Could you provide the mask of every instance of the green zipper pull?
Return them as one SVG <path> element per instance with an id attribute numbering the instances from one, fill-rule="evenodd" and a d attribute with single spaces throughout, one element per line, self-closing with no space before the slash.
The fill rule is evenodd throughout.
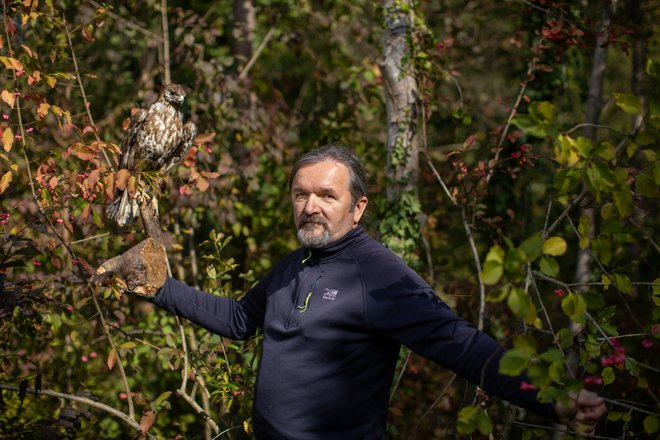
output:
<path id="1" fill-rule="evenodd" d="M 299 313 L 303 313 L 307 310 L 310 298 L 311 298 L 312 293 L 311 289 L 306 298 L 303 306 L 297 306 L 297 307 L 299 310 L 300 308 Z"/>
<path id="2" fill-rule="evenodd" d="M 312 254 L 311 250 L 308 250 L 308 255 L 302 260 L 301 261 L 302 264 L 304 264 L 311 258 Z"/>

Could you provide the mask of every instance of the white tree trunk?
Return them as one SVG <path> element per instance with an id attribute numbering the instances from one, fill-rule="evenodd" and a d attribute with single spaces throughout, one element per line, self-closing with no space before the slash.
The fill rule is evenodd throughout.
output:
<path id="1" fill-rule="evenodd" d="M 387 117 L 387 161 L 390 180 L 387 190 L 388 201 L 394 201 L 400 193 L 411 191 L 415 191 L 418 178 L 418 151 L 417 126 L 419 99 L 418 90 L 410 57 L 408 42 L 408 38 L 412 23 L 412 16 L 398 8 L 393 0 L 386 0 L 384 4 L 386 29 L 382 38 L 383 56 L 379 63 L 385 88 Z M 406 3 L 413 9 L 412 1 L 398 1 L 399 4 Z"/>

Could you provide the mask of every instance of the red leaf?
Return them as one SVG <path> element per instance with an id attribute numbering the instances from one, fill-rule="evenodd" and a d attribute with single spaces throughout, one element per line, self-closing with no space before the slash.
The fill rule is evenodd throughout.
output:
<path id="1" fill-rule="evenodd" d="M 476 139 L 476 135 L 472 134 L 473 135 L 467 136 L 469 137 L 465 140 L 463 144 L 463 148 L 466 149 L 470 147 L 474 142 Z"/>
<path id="2" fill-rule="evenodd" d="M 116 176 L 115 185 L 119 190 L 124 190 L 126 187 L 130 174 L 129 170 L 125 169 L 121 169 L 117 172 Z"/>
<path id="3" fill-rule="evenodd" d="M 107 361 L 107 365 L 110 371 L 111 370 L 112 370 L 117 359 L 117 353 L 115 349 L 113 348 L 108 355 Z"/>
<path id="4" fill-rule="evenodd" d="M 140 422 L 140 427 L 142 434 L 146 434 L 152 426 L 154 424 L 156 415 L 153 411 L 149 410 L 148 410 L 144 412 L 143 413 Z"/>
<path id="5" fill-rule="evenodd" d="M 211 142 L 215 136 L 216 133 L 201 133 L 196 138 L 195 137 L 194 144 L 199 145 L 209 142 Z"/>
<path id="6" fill-rule="evenodd" d="M 209 187 L 209 181 L 201 177 L 199 177 L 195 183 L 196 187 L 201 191 L 203 192 L 207 190 Z"/>
<path id="7" fill-rule="evenodd" d="M 98 168 L 93 170 L 89 173 L 88 180 L 88 187 L 91 191 L 95 191 L 95 189 L 96 185 L 100 178 L 100 171 Z"/>

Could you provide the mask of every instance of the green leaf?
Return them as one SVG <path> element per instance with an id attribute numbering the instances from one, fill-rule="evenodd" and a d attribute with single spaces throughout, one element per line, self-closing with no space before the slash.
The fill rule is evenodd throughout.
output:
<path id="1" fill-rule="evenodd" d="M 649 435 L 655 434 L 656 432 L 660 431 L 660 419 L 654 415 L 649 415 L 643 420 L 644 431 Z"/>
<path id="2" fill-rule="evenodd" d="M 477 428 L 480 433 L 484 436 L 488 436 L 491 432 L 493 428 L 493 424 L 489 416 L 484 411 L 480 409 L 477 415 Z"/>
<path id="3" fill-rule="evenodd" d="M 495 261 L 486 261 L 482 267 L 482 272 L 481 276 L 482 280 L 485 285 L 493 285 L 497 284 L 500 280 L 503 274 L 503 266 L 501 262 Z"/>
<path id="4" fill-rule="evenodd" d="M 511 288 L 511 290 L 509 295 L 507 299 L 507 304 L 509 308 L 515 315 L 519 317 L 523 317 L 526 315 L 530 302 L 528 296 L 523 289 L 518 287 Z"/>
<path id="5" fill-rule="evenodd" d="M 575 150 L 580 157 L 585 159 L 589 158 L 593 148 L 593 145 L 590 139 L 580 136 L 575 140 L 574 146 Z"/>
<path id="6" fill-rule="evenodd" d="M 553 363 L 554 362 L 561 362 L 565 359 L 562 353 L 559 349 L 553 347 L 549 349 L 545 352 L 539 355 L 539 358 L 544 361 L 547 362 Z"/>
<path id="7" fill-rule="evenodd" d="M 660 306 L 660 278 L 656 278 L 653 282 L 652 293 L 652 299 L 654 303 L 656 306 Z"/>
<path id="8" fill-rule="evenodd" d="M 635 188 L 637 192 L 641 195 L 645 197 L 652 198 L 656 198 L 660 197 L 660 190 L 658 186 L 652 173 L 648 171 L 644 171 L 636 176 L 635 181 Z"/>
<path id="9" fill-rule="evenodd" d="M 563 360 L 559 362 L 555 362 L 551 363 L 548 369 L 549 375 L 552 380 L 560 384 L 563 380 L 565 371 L 564 366 L 564 362 Z"/>
<path id="10" fill-rule="evenodd" d="M 519 376 L 528 366 L 532 356 L 528 353 L 526 353 L 516 348 L 506 351 L 500 360 L 499 369 L 501 374 L 512 376 Z"/>
<path id="11" fill-rule="evenodd" d="M 459 412 L 457 420 L 457 431 L 462 434 L 470 434 L 477 430 L 476 412 L 479 411 L 479 408 L 472 406 L 467 406 L 462 408 Z"/>
<path id="12" fill-rule="evenodd" d="M 527 261 L 533 261 L 541 256 L 543 244 L 543 237 L 539 234 L 533 236 L 528 238 L 521 243 L 520 248 L 525 254 L 527 258 Z"/>
<path id="13" fill-rule="evenodd" d="M 503 263 L 504 259 L 505 253 L 504 249 L 500 246 L 499 245 L 495 245 L 490 248 L 488 254 L 486 255 L 485 262 L 493 261 L 496 262 Z"/>
<path id="14" fill-rule="evenodd" d="M 620 217 L 624 218 L 628 216 L 632 213 L 633 203 L 632 195 L 629 188 L 625 186 L 618 190 L 613 191 L 612 194 L 614 199 L 614 203 L 619 213 Z"/>
<path id="15" fill-rule="evenodd" d="M 525 264 L 526 260 L 526 255 L 520 248 L 514 248 L 507 251 L 504 263 L 504 268 L 507 274 L 514 275 L 520 273 L 521 268 Z"/>
<path id="16" fill-rule="evenodd" d="M 544 243 L 543 246 L 543 253 L 547 255 L 554 256 L 558 256 L 562 255 L 566 252 L 567 246 L 567 242 L 561 237 L 556 236 L 548 238 Z"/>
<path id="17" fill-rule="evenodd" d="M 571 331 L 569 329 L 563 328 L 557 333 L 557 340 L 559 344 L 562 349 L 565 349 L 573 345 L 573 335 Z"/>
<path id="18" fill-rule="evenodd" d="M 585 300 L 584 300 L 581 295 L 570 293 L 562 300 L 562 309 L 566 315 L 574 321 L 581 324 L 585 323 L 585 314 L 587 309 Z"/>
<path id="19" fill-rule="evenodd" d="M 604 203 L 601 207 L 601 217 L 605 220 L 609 220 L 607 219 L 611 218 L 614 213 L 614 206 L 612 203 L 608 202 L 609 203 Z"/>
<path id="20" fill-rule="evenodd" d="M 630 280 L 626 275 L 614 273 L 612 275 L 613 281 L 618 290 L 625 294 L 632 294 L 632 284 Z"/>
<path id="21" fill-rule="evenodd" d="M 500 302 L 508 296 L 510 289 L 510 285 L 506 285 L 500 289 L 493 289 L 488 292 L 486 298 L 487 301 L 496 303 Z"/>
<path id="22" fill-rule="evenodd" d="M 603 385 L 608 385 L 614 382 L 615 378 L 615 374 L 613 369 L 611 367 L 607 367 L 602 370 L 602 371 L 601 375 L 603 380 Z"/>
<path id="23" fill-rule="evenodd" d="M 545 256 L 541 258 L 539 266 L 542 273 L 551 277 L 555 277 L 559 271 L 559 265 L 556 260 L 550 257 L 545 257 Z"/>
<path id="24" fill-rule="evenodd" d="M 639 99 L 634 95 L 630 94 L 618 93 L 614 93 L 615 100 L 617 105 L 625 112 L 631 114 L 637 114 L 641 113 L 641 105 Z"/>

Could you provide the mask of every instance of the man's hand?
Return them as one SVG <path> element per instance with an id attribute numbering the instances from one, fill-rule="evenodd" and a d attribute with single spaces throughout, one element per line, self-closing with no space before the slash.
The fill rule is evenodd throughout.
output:
<path id="1" fill-rule="evenodd" d="M 148 238 L 124 253 L 105 262 L 98 269 L 92 280 L 98 284 L 107 283 L 113 276 L 119 284 L 121 289 L 133 293 L 149 298 L 153 298 L 164 284 L 167 276 L 166 255 L 164 248 L 160 242 L 152 238 Z"/>
<path id="2" fill-rule="evenodd" d="M 578 393 L 569 393 L 569 402 L 565 404 L 557 403 L 555 409 L 561 423 L 572 429 L 576 432 L 586 436 L 590 436 L 594 435 L 596 427 L 599 421 L 607 412 L 607 408 L 604 401 L 598 394 L 587 390 L 583 390 Z"/>

